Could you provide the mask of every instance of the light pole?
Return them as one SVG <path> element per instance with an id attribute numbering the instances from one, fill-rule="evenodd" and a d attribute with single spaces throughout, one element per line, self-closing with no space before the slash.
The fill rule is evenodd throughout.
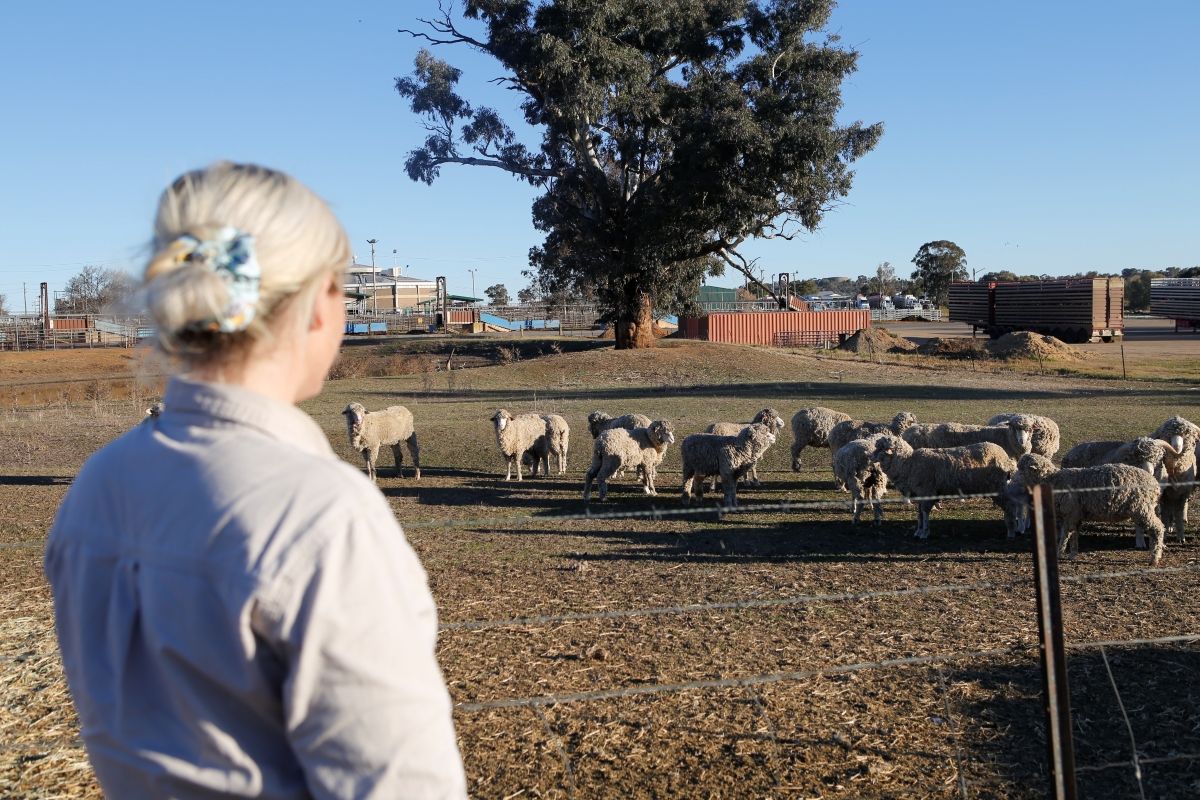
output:
<path id="1" fill-rule="evenodd" d="M 377 315 L 377 296 L 376 281 L 375 258 L 375 246 L 378 239 L 372 238 L 367 240 L 371 250 L 372 288 L 372 307 L 373 315 Z"/>
<path id="2" fill-rule="evenodd" d="M 475 301 L 475 273 L 477 272 L 477 268 L 468 268 L 468 270 L 471 274 L 471 285 L 472 305 Z"/>

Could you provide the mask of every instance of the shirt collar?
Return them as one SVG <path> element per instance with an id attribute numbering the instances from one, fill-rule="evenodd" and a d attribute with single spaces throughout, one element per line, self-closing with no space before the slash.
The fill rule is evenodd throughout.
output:
<path id="1" fill-rule="evenodd" d="M 253 391 L 234 385 L 203 382 L 174 376 L 169 382 L 164 397 L 164 415 L 188 415 L 252 427 L 269 436 L 315 454 L 332 455 L 333 451 L 323 431 L 312 418 L 297 408 Z"/>

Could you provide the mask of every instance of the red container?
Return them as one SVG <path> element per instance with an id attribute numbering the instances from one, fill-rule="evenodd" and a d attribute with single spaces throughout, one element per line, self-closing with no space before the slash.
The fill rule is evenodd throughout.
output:
<path id="1" fill-rule="evenodd" d="M 680 328 L 684 337 L 726 343 L 771 345 L 800 342 L 810 337 L 814 341 L 824 338 L 835 340 L 842 334 L 849 335 L 871 325 L 870 310 L 813 311 L 713 312 L 705 317 L 680 319 Z"/>

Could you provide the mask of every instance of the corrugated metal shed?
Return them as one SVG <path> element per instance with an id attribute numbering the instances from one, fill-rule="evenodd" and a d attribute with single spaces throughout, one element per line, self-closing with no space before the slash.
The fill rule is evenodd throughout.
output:
<path id="1" fill-rule="evenodd" d="M 724 343 L 773 345 L 812 343 L 849 334 L 870 326 L 871 318 L 869 310 L 806 312 L 802 311 L 718 312 L 699 318 L 680 318 L 680 331 L 684 337 Z"/>

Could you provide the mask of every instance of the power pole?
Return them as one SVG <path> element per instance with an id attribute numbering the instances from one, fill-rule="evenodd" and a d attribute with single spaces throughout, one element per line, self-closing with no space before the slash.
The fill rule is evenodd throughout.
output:
<path id="1" fill-rule="evenodd" d="M 23 311 L 24 315 L 28 315 L 27 293 L 26 288 L 26 284 L 25 282 L 22 283 L 23 299 Z"/>
<path id="2" fill-rule="evenodd" d="M 468 270 L 471 274 L 471 285 L 472 289 L 471 292 L 472 298 L 476 297 L 475 296 L 475 275 L 477 271 L 477 268 L 468 268 Z M 474 298 L 472 301 L 472 304 L 474 302 Z"/>
<path id="3" fill-rule="evenodd" d="M 370 245 L 371 251 L 372 285 L 372 307 L 373 315 L 377 315 L 377 296 L 376 281 L 375 258 L 375 246 L 377 239 L 371 238 L 366 241 Z"/>

